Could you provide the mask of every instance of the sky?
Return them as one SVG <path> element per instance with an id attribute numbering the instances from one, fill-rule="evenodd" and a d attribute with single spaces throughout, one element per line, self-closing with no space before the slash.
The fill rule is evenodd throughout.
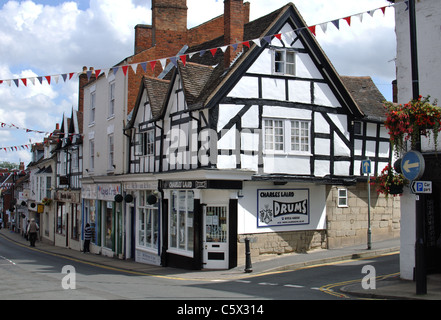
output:
<path id="1" fill-rule="evenodd" d="M 0 80 L 25 78 L 68 73 L 81 71 L 83 66 L 99 69 L 110 68 L 134 52 L 134 26 L 138 24 L 151 24 L 151 0 L 81 0 L 73 1 L 51 0 L 9 1 L 0 0 Z M 296 6 L 306 22 L 310 26 L 362 13 L 363 19 L 352 17 L 350 26 L 341 19 L 339 30 L 328 22 L 326 33 L 317 25 L 316 38 L 338 73 L 342 75 L 371 76 L 387 101 L 392 99 L 391 83 L 395 76 L 396 39 L 394 29 L 394 7 L 388 7 L 384 14 L 378 9 L 372 16 L 364 12 L 391 4 L 385 0 L 291 0 Z M 3 147 L 14 147 L 43 141 L 45 133 L 26 132 L 25 128 L 51 133 L 55 128 L 56 123 L 61 123 L 63 114 L 70 116 L 72 108 L 77 109 L 78 101 L 78 81 L 76 77 L 65 82 L 60 78 L 57 84 L 53 79 L 50 85 L 45 81 L 41 84 L 37 81 L 35 85 L 28 83 L 26 87 L 20 82 L 18 87 L 13 83 L 9 86 L 5 81 L 0 86 L 0 122 L 8 125 L 0 127 L 0 162 L 6 161 L 15 163 L 24 162 L 26 166 L 31 160 L 30 152 L 19 147 L 17 151 L 4 151 Z M 188 29 L 223 14 L 223 0 L 187 0 L 188 14 Z M 288 0 L 248 0 L 250 4 L 250 21 L 287 5 Z"/>

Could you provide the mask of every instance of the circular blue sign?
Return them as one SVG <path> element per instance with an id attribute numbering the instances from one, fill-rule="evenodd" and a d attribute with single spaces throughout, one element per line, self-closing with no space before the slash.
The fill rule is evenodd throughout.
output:
<path id="1" fill-rule="evenodd" d="M 406 179 L 411 180 L 411 181 L 419 178 L 423 175 L 425 168 L 425 163 L 423 155 L 417 151 L 409 151 L 404 155 L 402 159 L 401 164 L 402 173 Z"/>

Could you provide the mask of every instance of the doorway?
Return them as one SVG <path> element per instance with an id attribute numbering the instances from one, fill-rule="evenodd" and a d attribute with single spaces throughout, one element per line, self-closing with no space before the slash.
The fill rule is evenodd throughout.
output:
<path id="1" fill-rule="evenodd" d="M 203 226 L 204 224 L 203 245 L 203 263 L 205 269 L 228 269 L 229 262 L 228 245 L 228 206 L 208 205 L 204 207 L 204 219 Z"/>

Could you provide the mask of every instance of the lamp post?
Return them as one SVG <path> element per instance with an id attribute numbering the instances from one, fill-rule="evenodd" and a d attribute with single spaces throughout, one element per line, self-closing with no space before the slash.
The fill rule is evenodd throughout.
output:
<path id="1" fill-rule="evenodd" d="M 415 255 L 415 269 L 416 291 L 417 295 L 427 294 L 427 281 L 425 261 L 425 251 L 424 228 L 424 220 L 425 210 L 424 212 L 425 197 L 424 193 L 417 196 L 416 204 L 415 225 L 416 232 Z M 416 20 L 415 0 L 409 0 L 409 15 L 410 37 L 411 64 L 412 76 L 412 91 L 413 99 L 415 100 L 419 98 L 419 85 L 418 64 L 417 43 Z M 418 134 L 418 141 L 416 144 L 417 151 L 421 151 L 421 138 Z"/>

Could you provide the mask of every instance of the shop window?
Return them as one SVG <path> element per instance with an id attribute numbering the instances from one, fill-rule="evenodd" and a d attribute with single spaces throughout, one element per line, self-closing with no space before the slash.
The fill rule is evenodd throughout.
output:
<path id="1" fill-rule="evenodd" d="M 109 201 L 103 201 L 103 213 L 104 233 L 105 231 L 104 240 L 104 247 L 111 249 L 113 249 L 113 234 L 114 236 L 113 227 L 113 202 Z"/>
<path id="2" fill-rule="evenodd" d="M 71 204 L 71 214 L 72 212 L 71 219 L 72 230 L 71 237 L 72 239 L 77 240 L 79 239 L 80 231 L 80 211 L 79 204 Z"/>
<path id="3" fill-rule="evenodd" d="M 140 194 L 138 198 L 138 246 L 148 248 L 157 249 L 159 240 L 159 226 L 158 205 L 157 203 L 153 204 L 149 204 L 148 197 L 155 197 L 151 191 L 140 191 Z"/>
<path id="4" fill-rule="evenodd" d="M 338 191 L 338 207 L 348 207 L 348 193 L 346 188 L 339 188 Z"/>
<path id="5" fill-rule="evenodd" d="M 66 234 L 66 220 L 67 216 L 66 207 L 65 203 L 63 203 L 59 202 L 57 206 L 57 233 L 65 236 Z"/>
<path id="6" fill-rule="evenodd" d="M 92 238 L 91 242 L 96 243 L 95 231 L 96 229 L 96 211 L 95 200 L 85 200 L 84 205 L 84 214 L 85 218 L 84 227 L 86 223 L 89 223 L 91 227 L 92 231 Z"/>
<path id="7" fill-rule="evenodd" d="M 169 248 L 171 251 L 176 250 L 183 254 L 193 256 L 194 240 L 194 230 L 193 226 L 194 212 L 194 195 L 193 191 L 187 190 L 181 191 L 172 191 L 169 221 L 170 228 L 169 233 Z"/>

